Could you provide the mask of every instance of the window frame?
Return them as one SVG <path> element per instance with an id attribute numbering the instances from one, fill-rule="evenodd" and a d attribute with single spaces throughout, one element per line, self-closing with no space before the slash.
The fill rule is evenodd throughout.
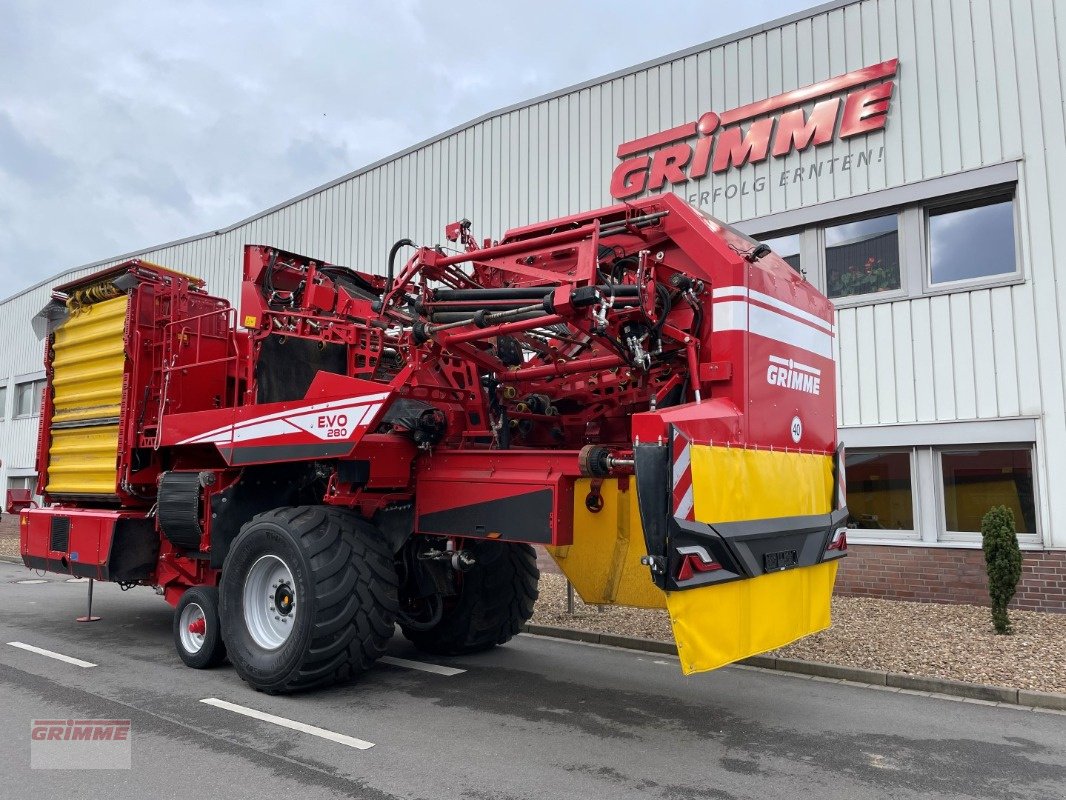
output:
<path id="1" fill-rule="evenodd" d="M 20 382 L 15 384 L 15 394 L 12 411 L 12 419 L 28 419 L 39 416 L 43 402 L 43 393 L 46 382 L 42 377 Z M 31 410 L 27 413 L 19 413 L 19 402 L 22 392 L 22 388 L 28 385 L 36 387 L 33 391 L 38 401 L 34 404 L 31 399 Z"/>
<path id="2" fill-rule="evenodd" d="M 830 299 L 837 310 L 1023 284 L 1029 279 L 1022 233 L 1023 203 L 1017 176 L 1007 180 L 992 180 L 985 186 L 929 195 L 856 213 L 814 219 L 798 226 L 782 224 L 762 228 L 751 226 L 752 231 L 765 231 L 754 236 L 757 240 L 799 234 L 801 242 L 800 255 L 804 278 L 828 297 L 825 229 L 830 227 L 892 214 L 896 214 L 900 265 L 900 289 Z M 950 282 L 932 283 L 931 236 L 929 230 L 929 212 L 997 199 L 1010 200 L 1013 204 L 1015 272 Z M 786 213 L 769 217 L 766 222 L 786 223 Z"/>
<path id="3" fill-rule="evenodd" d="M 938 295 L 983 288 L 1014 285 L 1026 281 L 1019 229 L 1020 220 L 1017 185 L 989 187 L 983 190 L 934 199 L 919 205 L 922 219 L 919 231 L 921 236 L 922 278 L 922 294 L 929 296 Z M 998 201 L 1010 201 L 1012 205 L 1012 227 L 1014 238 L 1014 271 L 953 281 L 932 282 L 932 238 L 930 230 L 930 219 L 936 212 L 953 209 L 962 210 L 983 205 L 991 205 Z"/>
<path id="4" fill-rule="evenodd" d="M 779 239 L 794 236 L 797 238 L 799 248 L 797 254 L 800 259 L 800 268 L 796 270 L 798 274 L 806 280 L 809 280 L 809 271 L 806 261 L 807 254 L 805 248 L 805 243 L 804 238 L 806 229 L 802 228 L 795 228 L 793 229 L 784 229 L 761 234 L 758 238 L 759 243 L 768 244 L 769 240 L 774 239 Z M 781 255 L 774 251 L 783 261 L 787 258 Z"/>
<path id="5" fill-rule="evenodd" d="M 817 225 L 818 256 L 817 267 L 822 279 L 821 290 L 837 309 L 905 299 L 908 295 L 908 279 L 905 261 L 906 240 L 904 207 L 891 207 L 859 215 L 826 220 Z M 831 297 L 828 292 L 827 228 L 839 226 L 893 215 L 896 217 L 897 251 L 900 287 L 886 291 Z"/>
<path id="6" fill-rule="evenodd" d="M 858 544 L 865 543 L 883 544 L 887 541 L 913 543 L 922 541 L 922 527 L 920 495 L 920 483 L 917 479 L 918 467 L 917 448 L 913 446 L 900 446 L 898 447 L 862 447 L 848 448 L 845 459 L 851 455 L 871 453 L 885 454 L 906 453 L 908 458 L 910 474 L 913 529 L 884 529 L 848 528 L 848 539 Z"/>
<path id="7" fill-rule="evenodd" d="M 1029 442 L 1004 442 L 966 445 L 945 445 L 932 447 L 932 463 L 935 480 L 929 482 L 933 488 L 937 513 L 936 522 L 937 542 L 957 544 L 981 544 L 981 532 L 951 531 L 947 529 L 946 488 L 944 484 L 942 457 L 945 452 L 1001 450 L 1023 450 L 1029 453 L 1032 474 L 1035 533 L 1016 533 L 1020 547 L 1035 547 L 1043 544 L 1043 529 L 1040 504 L 1041 490 L 1035 443 Z"/>

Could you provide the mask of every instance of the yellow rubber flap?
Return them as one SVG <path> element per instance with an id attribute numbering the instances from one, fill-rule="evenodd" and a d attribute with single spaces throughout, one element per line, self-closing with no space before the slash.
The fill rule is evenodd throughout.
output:
<path id="1" fill-rule="evenodd" d="M 685 591 L 667 593 L 667 602 L 682 669 L 685 674 L 715 669 L 736 661 L 783 646 L 798 639 L 829 627 L 831 598 L 838 564 L 832 561 L 809 566 Z"/>
<path id="2" fill-rule="evenodd" d="M 667 594 L 667 603 L 684 673 L 713 669 L 778 647 L 828 627 L 837 565 L 836 561 Z M 690 449 L 696 520 L 709 523 L 826 514 L 831 508 L 833 457 L 816 454 L 692 445 Z"/>

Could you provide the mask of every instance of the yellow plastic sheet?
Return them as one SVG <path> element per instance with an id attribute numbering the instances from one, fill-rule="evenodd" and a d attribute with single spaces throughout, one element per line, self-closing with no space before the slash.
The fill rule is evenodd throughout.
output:
<path id="1" fill-rule="evenodd" d="M 629 480 L 627 488 L 622 492 L 616 479 L 604 480 L 600 488 L 603 507 L 598 513 L 591 513 L 584 502 L 591 488 L 591 479 L 580 479 L 575 486 L 574 523 L 574 544 L 563 547 L 546 548 L 584 601 L 591 604 L 613 604 L 647 608 L 666 608 L 666 596 L 650 579 L 647 567 L 640 564 L 640 559 L 647 554 L 640 520 L 635 481 Z"/>
<path id="2" fill-rule="evenodd" d="M 838 566 L 836 560 L 810 566 L 767 574 L 754 578 L 667 594 L 669 612 L 683 672 L 687 674 L 714 669 L 747 657 L 774 649 L 830 626 L 830 600 Z"/>
<path id="3" fill-rule="evenodd" d="M 830 602 L 838 564 L 834 561 L 686 591 L 667 593 L 668 608 L 684 674 L 709 670 L 776 648 L 830 626 Z M 830 512 L 833 481 L 832 457 L 823 455 L 692 445 L 691 453 L 695 516 L 698 521 L 712 523 L 822 514 Z"/>
<path id="4" fill-rule="evenodd" d="M 594 514 L 584 505 L 592 483 L 587 479 L 576 482 L 574 544 L 548 550 L 585 602 L 668 609 L 683 671 L 687 674 L 712 669 L 771 650 L 830 626 L 830 601 L 838 564 L 834 561 L 685 591 L 664 593 L 652 583 L 647 567 L 639 563 L 646 552 L 634 481 L 623 491 L 616 479 L 603 480 L 600 491 L 604 507 Z M 712 523 L 822 514 L 830 512 L 833 481 L 831 456 L 693 445 L 690 449 L 696 520 Z"/>

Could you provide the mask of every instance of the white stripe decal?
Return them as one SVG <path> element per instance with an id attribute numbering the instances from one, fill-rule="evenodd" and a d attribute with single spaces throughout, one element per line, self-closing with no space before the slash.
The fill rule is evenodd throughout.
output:
<path id="1" fill-rule="evenodd" d="M 298 429 L 285 420 L 269 420 L 254 425 L 250 425 L 235 429 L 232 434 L 232 439 L 234 443 L 271 436 L 290 434 Z M 224 434 L 221 440 L 226 442 L 230 441 L 228 435 Z"/>
<path id="2" fill-rule="evenodd" d="M 723 300 L 727 298 L 731 300 L 750 299 L 792 315 L 829 333 L 833 333 L 834 325 L 812 313 L 770 295 L 742 286 L 729 286 L 712 289 L 712 299 L 717 300 Z M 719 304 L 714 304 L 715 311 L 719 308 Z M 730 331 L 736 328 L 725 328 Z"/>
<path id="3" fill-rule="evenodd" d="M 712 328 L 714 332 L 725 331 L 746 331 L 748 327 L 748 303 L 744 301 L 730 301 L 715 302 L 712 307 Z"/>
<path id="4" fill-rule="evenodd" d="M 745 331 L 771 339 L 780 343 L 803 349 L 825 358 L 832 358 L 832 334 L 773 310 L 741 301 L 727 300 L 714 303 L 712 328 L 713 332 L 732 331 Z"/>
<path id="5" fill-rule="evenodd" d="M 832 324 L 813 314 L 769 295 L 754 290 L 750 290 L 749 295 L 751 299 L 769 305 L 793 315 L 828 332 L 832 332 L 833 328 Z"/>
<path id="6" fill-rule="evenodd" d="M 690 451 L 687 442 L 681 449 L 680 453 L 675 455 L 675 461 L 673 467 L 673 485 L 676 486 L 688 468 L 690 463 Z M 675 438 L 675 445 L 679 443 Z"/>
<path id="7" fill-rule="evenodd" d="M 690 485 L 686 493 L 678 505 L 675 516 L 683 519 L 687 518 L 688 514 L 692 509 L 694 500 L 693 485 Z"/>
<path id="8" fill-rule="evenodd" d="M 429 663 L 416 661 L 389 656 L 384 656 L 378 659 L 379 663 L 446 676 L 451 677 L 465 672 L 467 670 Z"/>
<path id="9" fill-rule="evenodd" d="M 364 409 L 360 420 L 371 419 L 380 407 L 380 402 L 388 397 L 388 392 L 354 398 L 349 398 L 290 409 L 244 420 L 199 434 L 180 441 L 177 444 L 212 443 L 225 443 L 259 437 L 259 435 L 239 435 L 242 430 L 269 422 L 279 421 L 290 417 L 308 415 L 323 411 L 342 411 L 350 409 Z M 287 433 L 292 430 L 279 431 Z M 365 409 L 371 405 L 372 409 Z"/>
<path id="10" fill-rule="evenodd" d="M 270 723 L 293 730 L 309 734 L 354 748 L 364 750 L 373 747 L 373 743 L 353 737 L 331 731 L 304 723 L 299 722 L 215 698 L 205 698 L 200 702 L 252 718 Z"/>
<path id="11" fill-rule="evenodd" d="M 91 668 L 97 666 L 96 664 L 76 658 L 64 655 L 59 653 L 20 642 L 13 641 L 8 643 L 9 645 L 20 649 L 84 668 Z"/>
<path id="12" fill-rule="evenodd" d="M 828 359 L 832 359 L 832 335 L 768 309 L 752 305 L 749 309 L 749 332 L 805 350 Z"/>

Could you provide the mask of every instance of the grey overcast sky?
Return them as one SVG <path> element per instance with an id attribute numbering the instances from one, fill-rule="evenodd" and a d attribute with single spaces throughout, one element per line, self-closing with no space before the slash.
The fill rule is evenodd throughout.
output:
<path id="1" fill-rule="evenodd" d="M 229 0 L 180 2 L 0 0 L 0 296 L 7 296 L 62 269 L 222 227 L 484 113 L 809 7 L 811 0 L 555 2 L 519 3 L 497 2 Z"/>

